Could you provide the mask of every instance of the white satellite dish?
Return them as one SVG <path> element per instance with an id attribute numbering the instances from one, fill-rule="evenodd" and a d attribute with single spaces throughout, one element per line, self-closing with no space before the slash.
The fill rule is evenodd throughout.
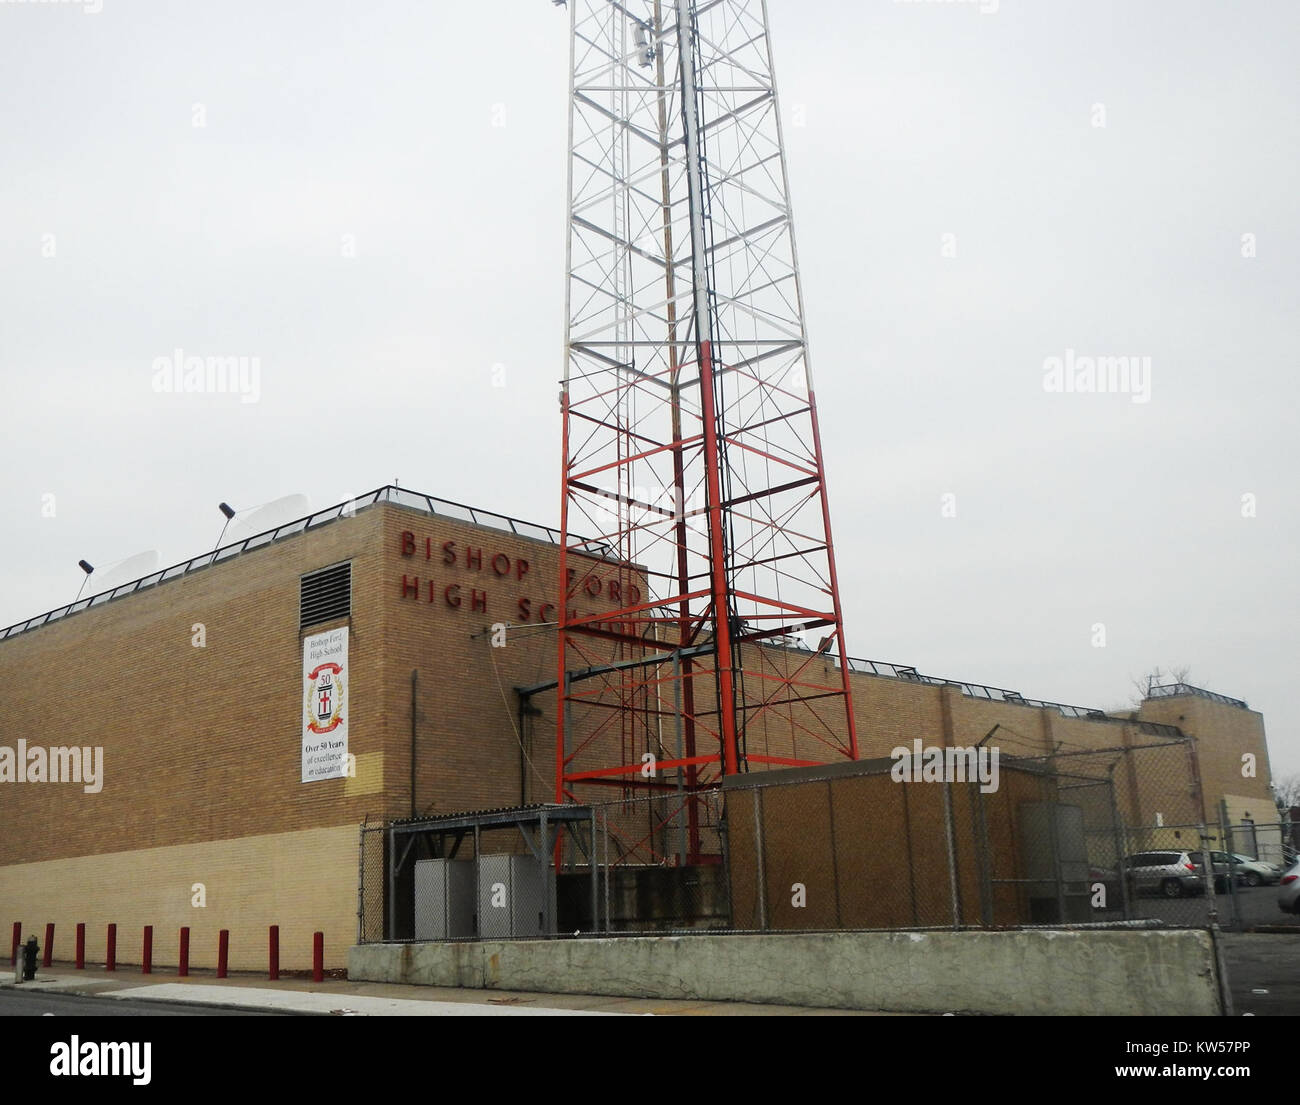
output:
<path id="1" fill-rule="evenodd" d="M 159 553 L 154 549 L 130 556 L 91 578 L 90 585 L 96 594 L 111 590 L 125 583 L 132 582 L 156 572 L 160 565 Z"/>
<path id="2" fill-rule="evenodd" d="M 277 528 L 311 513 L 310 501 L 305 494 L 290 494 L 251 510 L 238 512 L 221 543 L 224 546 L 239 542 L 256 535 Z"/>

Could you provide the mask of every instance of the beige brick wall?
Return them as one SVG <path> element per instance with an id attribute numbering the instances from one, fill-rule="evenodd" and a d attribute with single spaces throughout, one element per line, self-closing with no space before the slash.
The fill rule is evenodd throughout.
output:
<path id="1" fill-rule="evenodd" d="M 1195 738 L 1207 820 L 1218 822 L 1218 802 L 1225 795 L 1237 795 L 1257 799 L 1271 807 L 1271 775 L 1263 716 L 1255 711 L 1225 704 L 1194 695 L 1176 696 L 1145 701 L 1137 715 L 1143 719 L 1177 725 L 1184 733 Z M 1253 757 L 1253 762 L 1242 758 L 1247 756 Z"/>
<path id="2" fill-rule="evenodd" d="M 7 689 L 6 708 L 0 712 L 0 745 L 102 745 L 105 778 L 101 792 L 87 795 L 77 784 L 4 784 L 3 864 L 244 837 L 381 818 L 389 812 L 382 794 L 348 796 L 344 779 L 300 784 L 302 703 L 299 575 L 348 559 L 352 560 L 354 608 L 350 625 L 349 662 L 352 669 L 350 751 L 359 754 L 383 751 L 384 608 L 364 598 L 379 589 L 381 514 L 368 511 L 321 528 L 0 642 L 0 680 Z M 193 625 L 205 626 L 206 647 L 192 646 Z"/>
<path id="3" fill-rule="evenodd" d="M 313 932 L 323 932 L 327 967 L 342 966 L 356 933 L 357 826 L 343 826 L 94 855 L 0 867 L 0 888 L 6 953 L 13 920 L 23 923 L 23 940 L 34 933 L 44 947 L 46 923 L 55 923 L 54 960 L 68 963 L 74 959 L 76 924 L 87 923 L 86 952 L 88 965 L 104 963 L 108 922 L 116 923 L 118 963 L 140 964 L 143 926 L 153 924 L 153 959 L 156 970 L 177 965 L 180 927 L 190 927 L 190 964 L 197 969 L 216 967 L 219 929 L 230 929 L 230 969 L 264 972 L 268 964 L 268 928 L 280 925 L 280 964 L 285 971 L 311 968 Z M 206 906 L 193 906 L 195 883 L 203 883 Z"/>

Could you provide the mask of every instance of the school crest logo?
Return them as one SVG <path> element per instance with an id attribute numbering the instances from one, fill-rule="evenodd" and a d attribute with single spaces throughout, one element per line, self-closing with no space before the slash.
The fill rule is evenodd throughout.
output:
<path id="1" fill-rule="evenodd" d="M 343 724 L 343 708 L 346 689 L 342 677 L 342 666 L 335 663 L 323 663 L 307 674 L 306 701 L 305 705 L 306 719 L 306 728 L 311 732 L 318 735 L 330 733 Z"/>

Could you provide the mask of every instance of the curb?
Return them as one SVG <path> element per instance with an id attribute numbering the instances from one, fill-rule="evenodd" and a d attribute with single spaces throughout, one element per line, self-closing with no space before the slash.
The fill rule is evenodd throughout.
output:
<path id="1" fill-rule="evenodd" d="M 146 1001 L 209 1008 L 216 1008 L 274 1015 L 297 1016 L 331 1016 L 335 1013 L 297 1010 L 284 1010 L 266 1006 L 234 1001 L 199 1001 L 187 998 L 138 994 L 115 996 L 111 993 L 84 991 L 64 982 L 44 984 L 38 981 L 18 984 L 12 981 L 2 981 L 0 989 L 15 990 L 46 994 L 56 994 L 89 998 L 109 998 L 123 1002 Z"/>

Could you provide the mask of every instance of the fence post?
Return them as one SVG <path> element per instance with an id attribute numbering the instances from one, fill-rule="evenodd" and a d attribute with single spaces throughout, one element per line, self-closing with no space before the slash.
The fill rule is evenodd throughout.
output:
<path id="1" fill-rule="evenodd" d="M 609 847 L 608 804 L 604 804 L 602 808 L 602 834 L 604 857 L 604 896 L 605 914 L 604 918 L 605 932 L 610 932 L 610 878 Z"/>
<path id="2" fill-rule="evenodd" d="M 681 680 L 680 651 L 674 651 L 672 657 L 673 668 L 672 675 L 672 683 L 674 695 L 674 718 L 677 758 L 681 760 L 685 759 L 683 739 L 681 700 Z M 677 815 L 679 865 L 685 866 L 688 862 L 687 839 L 687 802 L 684 798 L 684 779 L 686 770 L 685 766 L 679 766 L 676 773 L 677 799 L 682 803 Z M 688 801 L 695 802 L 694 792 Z"/>
<path id="3" fill-rule="evenodd" d="M 387 889 L 386 898 L 386 920 L 384 936 L 385 940 L 394 939 L 396 930 L 395 912 L 396 908 L 396 840 L 394 830 L 390 827 L 386 834 L 386 864 L 387 872 L 386 885 Z"/>
<path id="4" fill-rule="evenodd" d="M 366 942 L 366 936 L 364 920 L 365 914 L 365 851 L 366 829 L 364 822 L 359 829 L 358 860 L 358 900 L 357 941 L 358 945 Z"/>
<path id="5" fill-rule="evenodd" d="M 12 946 L 10 966 L 16 966 L 21 939 L 21 922 L 15 920 L 12 927 Z"/>
<path id="6" fill-rule="evenodd" d="M 222 928 L 219 932 L 219 945 L 218 949 L 217 978 L 226 978 L 228 973 L 229 931 Z"/>
<path id="7" fill-rule="evenodd" d="M 761 787 L 752 786 L 756 866 L 756 886 L 758 901 L 760 931 L 767 931 L 768 925 L 767 913 L 765 861 L 762 822 L 762 810 Z"/>
<path id="8" fill-rule="evenodd" d="M 720 791 L 714 791 L 713 798 L 716 802 L 716 816 L 723 866 L 726 876 L 724 884 L 726 891 L 726 928 L 730 929 L 735 927 L 734 905 L 732 893 L 732 857 L 730 847 L 730 823 L 724 797 Z"/>
<path id="9" fill-rule="evenodd" d="M 1213 857 L 1211 851 L 1214 841 L 1210 837 L 1203 813 L 1198 830 L 1200 838 L 1200 849 L 1204 863 L 1206 900 L 1208 904 L 1207 915 L 1207 926 L 1218 928 L 1219 920 L 1217 897 L 1215 883 Z"/>
<path id="10" fill-rule="evenodd" d="M 45 931 L 45 944 L 42 965 L 45 968 L 50 968 L 52 961 L 52 952 L 54 940 L 55 927 L 54 923 L 47 923 Z"/>
<path id="11" fill-rule="evenodd" d="M 319 983 L 323 981 L 323 961 L 324 939 L 323 932 L 315 932 L 313 938 L 313 982 Z"/>
<path id="12" fill-rule="evenodd" d="M 543 881 L 544 907 L 542 911 L 544 936 L 556 936 L 551 906 L 563 853 L 564 838 L 562 831 L 556 833 L 554 852 L 558 862 L 554 864 L 545 864 L 543 868 Z M 539 827 L 540 843 L 544 853 L 551 850 L 549 846 L 548 821 L 546 812 L 544 807 L 539 816 L 540 823 Z"/>
<path id="13" fill-rule="evenodd" d="M 76 924 L 75 949 L 75 969 L 79 970 L 83 970 L 85 965 L 85 922 L 80 922 Z"/>
<path id="14" fill-rule="evenodd" d="M 992 855 L 988 837 L 987 824 L 987 816 L 984 804 L 985 795 L 979 782 L 975 781 L 968 786 L 971 797 L 975 851 L 979 868 L 980 906 L 981 923 L 986 927 L 992 927 L 994 918 Z"/>
<path id="15" fill-rule="evenodd" d="M 1194 737 L 1187 737 L 1183 743 L 1188 762 L 1189 773 L 1193 786 L 1193 799 L 1195 806 L 1197 827 L 1200 835 L 1200 848 L 1210 875 L 1206 881 L 1207 917 L 1207 927 L 1213 930 L 1218 928 L 1218 916 L 1217 901 L 1214 891 L 1213 862 L 1210 850 L 1213 842 L 1208 839 L 1205 797 L 1200 774 L 1199 761 Z"/>
<path id="16" fill-rule="evenodd" d="M 279 978 L 279 925 L 272 925 L 269 929 L 269 979 L 276 982 Z"/>
<path id="17" fill-rule="evenodd" d="M 596 809 L 593 804 L 591 808 L 590 827 L 589 860 L 591 879 L 591 930 L 593 934 L 600 932 L 598 905 L 598 881 L 600 873 L 597 850 Z"/>
<path id="18" fill-rule="evenodd" d="M 152 970 L 153 925 L 145 925 L 143 932 L 142 963 L 142 974 L 150 974 Z"/>
<path id="19" fill-rule="evenodd" d="M 481 890 L 481 834 L 479 822 L 476 818 L 473 830 L 475 890 L 474 903 L 474 934 L 476 938 L 482 940 L 484 927 L 481 907 L 482 903 Z"/>
<path id="20" fill-rule="evenodd" d="M 959 893 L 955 849 L 954 824 L 951 795 L 951 783 L 945 780 L 941 785 L 942 804 L 944 817 L 944 828 L 950 888 L 950 900 L 952 912 L 952 921 L 954 930 L 959 929 L 961 924 Z"/>
<path id="21" fill-rule="evenodd" d="M 106 958 L 105 971 L 115 971 L 116 967 L 116 945 L 117 927 L 115 923 L 109 923 L 107 926 L 106 945 Z"/>
<path id="22" fill-rule="evenodd" d="M 1057 904 L 1057 923 L 1067 923 L 1065 893 L 1061 853 L 1060 828 L 1058 814 L 1061 806 L 1060 799 L 1060 781 L 1054 747 L 1052 755 L 1048 759 L 1049 770 L 1051 774 L 1049 797 L 1047 804 L 1047 813 L 1050 845 L 1052 853 L 1053 874 Z"/>
<path id="23" fill-rule="evenodd" d="M 1115 794 L 1114 771 L 1121 759 L 1117 758 L 1109 767 L 1109 793 L 1112 816 L 1112 829 L 1115 839 L 1116 866 L 1123 919 L 1127 920 L 1131 919 L 1131 906 L 1128 894 L 1128 878 L 1125 864 L 1128 850 L 1127 829 L 1123 826 Z M 1126 750 L 1124 756 L 1132 754 Z"/>
<path id="24" fill-rule="evenodd" d="M 1225 797 L 1220 799 L 1220 817 L 1225 854 L 1228 858 L 1228 876 L 1229 925 L 1236 928 L 1238 914 L 1236 892 L 1236 879 L 1233 858 L 1235 847 L 1231 822 Z"/>
<path id="25" fill-rule="evenodd" d="M 189 953 L 190 931 L 189 927 L 181 927 L 179 936 L 178 977 L 188 977 L 189 963 Z"/>
<path id="26" fill-rule="evenodd" d="M 983 786 L 977 781 L 972 784 L 970 791 L 973 815 L 973 843 L 978 863 L 981 921 L 987 928 L 994 924 L 994 903 L 992 850 L 989 843 L 987 816 Z M 976 746 L 978 756 L 987 743 L 1001 727 L 1001 723 L 996 723 L 979 741 Z M 996 747 L 989 751 L 995 759 L 1001 754 Z"/>

